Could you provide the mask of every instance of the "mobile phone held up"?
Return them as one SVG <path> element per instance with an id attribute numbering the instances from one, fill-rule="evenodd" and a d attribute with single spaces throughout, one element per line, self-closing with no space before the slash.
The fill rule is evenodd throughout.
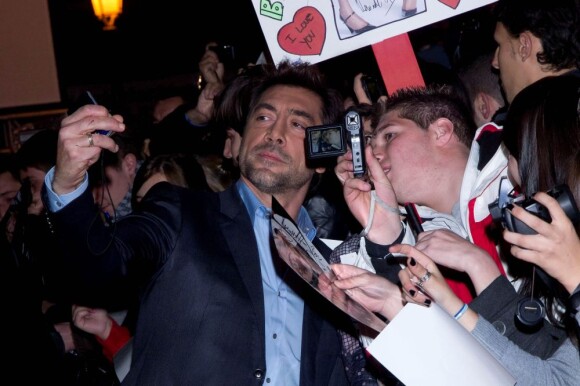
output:
<path id="1" fill-rule="evenodd" d="M 235 48 L 233 45 L 225 44 L 224 45 L 210 46 L 209 49 L 213 51 L 217 54 L 220 61 L 226 66 L 234 66 L 236 62 L 236 55 Z"/>
<path id="2" fill-rule="evenodd" d="M 386 90 L 383 83 L 381 79 L 370 75 L 363 75 L 361 79 L 362 86 L 367 96 L 371 101 L 373 103 L 377 102 L 381 96 L 387 96 Z"/>
<path id="3" fill-rule="evenodd" d="M 68 112 L 69 115 L 81 107 L 88 104 L 92 104 L 96 105 L 99 104 L 94 97 L 90 91 L 86 91 L 81 94 L 73 104 L 69 107 Z M 114 134 L 114 131 L 104 130 L 98 130 L 98 129 L 94 132 L 101 135 L 110 136 Z"/>

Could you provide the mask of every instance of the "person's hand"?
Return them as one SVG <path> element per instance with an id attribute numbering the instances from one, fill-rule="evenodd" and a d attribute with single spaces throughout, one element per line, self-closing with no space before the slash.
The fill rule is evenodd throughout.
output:
<path id="1" fill-rule="evenodd" d="M 367 235 L 368 239 L 378 244 L 391 244 L 399 235 L 402 228 L 398 211 L 398 203 L 393 189 L 380 164 L 373 154 L 371 147 L 367 145 L 365 152 L 369 178 L 374 186 L 378 200 L 375 204 L 371 227 Z M 345 155 L 339 157 L 335 170 L 337 177 L 344 187 L 343 191 L 346 202 L 352 214 L 363 227 L 367 227 L 370 220 L 371 196 L 372 184 L 363 179 L 354 177 L 353 171 L 352 154 L 350 149 Z M 384 203 L 388 208 L 383 207 Z"/>
<path id="2" fill-rule="evenodd" d="M 205 51 L 200 60 L 199 64 L 199 69 L 201 74 L 203 78 L 206 83 L 220 83 L 223 81 L 224 71 L 225 71 L 223 62 L 221 63 L 217 53 L 210 48 L 218 45 L 215 43 L 207 43 Z"/>
<path id="3" fill-rule="evenodd" d="M 185 102 L 184 98 L 178 95 L 158 100 L 154 105 L 152 114 L 153 118 L 153 122 L 156 123 L 160 122 L 168 115 L 172 112 L 178 107 L 184 104 Z"/>
<path id="4" fill-rule="evenodd" d="M 339 288 L 348 291 L 349 296 L 369 310 L 373 312 L 379 313 L 391 321 L 404 306 L 400 288 L 383 277 L 366 270 L 352 265 L 342 264 L 332 264 L 331 267 L 338 279 L 333 282 Z"/>
<path id="5" fill-rule="evenodd" d="M 208 44 L 206 50 L 199 63 L 200 72 L 206 83 L 199 96 L 196 107 L 186 112 L 189 121 L 199 125 L 206 125 L 211 119 L 213 114 L 215 97 L 223 90 L 224 86 L 223 78 L 224 76 L 224 65 L 220 62 L 217 54 L 209 48 L 212 44 Z"/>
<path id="6" fill-rule="evenodd" d="M 438 268 L 435 262 L 422 252 L 410 245 L 406 244 L 393 245 L 389 250 L 392 253 L 400 253 L 407 256 L 407 267 L 399 272 L 399 277 L 405 293 L 405 300 L 421 304 L 429 304 L 429 298 L 433 300 L 451 316 L 457 315 L 457 313 L 464 305 L 463 301 L 457 297 L 448 285 Z M 468 331 L 472 331 L 475 327 L 478 316 L 474 311 L 468 310 L 465 315 L 461 318 L 460 322 Z"/>
<path id="7" fill-rule="evenodd" d="M 53 325 L 54 329 L 58 332 L 63 342 L 64 346 L 64 351 L 67 352 L 76 349 L 75 343 L 71 326 L 70 322 L 61 322 Z"/>
<path id="8" fill-rule="evenodd" d="M 400 253 L 407 256 L 407 266 L 399 272 L 399 277 L 408 301 L 424 303 L 427 298 L 430 298 L 442 305 L 455 299 L 460 303 L 461 301 L 451 290 L 437 266 L 435 262 L 425 254 L 409 244 L 400 244 L 389 247 L 390 253 Z M 425 276 L 427 272 L 431 272 L 426 279 Z"/>
<path id="9" fill-rule="evenodd" d="M 447 229 L 439 229 L 420 233 L 415 246 L 416 249 L 422 252 L 438 264 L 457 271 L 467 273 L 470 277 L 476 291 L 479 294 L 494 280 L 501 274 L 496 264 L 486 251 L 476 245 L 453 232 Z"/>
<path id="10" fill-rule="evenodd" d="M 104 340 L 105 340 L 109 337 L 113 323 L 106 310 L 102 309 L 85 307 L 77 305 L 73 305 L 72 310 L 72 317 L 74 325 L 83 331 L 91 333 Z"/>
<path id="11" fill-rule="evenodd" d="M 511 210 L 512 215 L 520 220 L 538 233 L 534 235 L 525 235 L 505 230 L 503 234 L 505 241 L 512 244 L 511 251 L 512 255 L 522 260 L 538 265 L 559 282 L 571 293 L 580 283 L 580 239 L 572 223 L 560 206 L 557 200 L 546 193 L 540 191 L 533 198 L 539 203 L 545 206 L 548 210 L 552 219 L 550 224 L 519 206 L 515 205 Z"/>
<path id="12" fill-rule="evenodd" d="M 365 103 L 372 104 L 376 101 L 371 101 L 367 95 L 363 87 L 362 82 L 362 78 L 364 75 L 363 73 L 359 73 L 355 75 L 353 82 L 353 90 L 356 97 L 358 101 L 358 103 Z"/>
<path id="13" fill-rule="evenodd" d="M 117 132 L 121 132 L 125 130 L 123 119 L 119 114 L 111 116 L 105 106 L 95 105 L 85 105 L 77 110 L 72 114 L 62 120 L 59 132 L 56 166 L 52 188 L 59 195 L 70 193 L 81 184 L 89 167 L 97 161 L 102 149 L 117 152 L 118 146 L 113 138 L 95 133 L 95 130 L 103 130 Z"/>
<path id="14" fill-rule="evenodd" d="M 363 73 L 359 73 L 354 77 L 353 86 L 353 90 L 357 100 L 361 103 L 373 104 L 379 101 L 386 101 L 389 97 L 385 95 L 381 95 L 376 101 L 371 100 L 368 96 L 363 86 L 362 81 Z"/>

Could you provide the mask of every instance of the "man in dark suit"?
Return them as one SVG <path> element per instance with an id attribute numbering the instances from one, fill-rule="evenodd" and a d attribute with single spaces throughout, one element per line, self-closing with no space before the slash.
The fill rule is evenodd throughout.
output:
<path id="1" fill-rule="evenodd" d="M 80 279 L 73 280 L 75 301 L 92 306 L 117 306 L 130 285 L 143 288 L 134 342 L 131 370 L 123 381 L 124 385 L 306 385 L 347 385 L 336 327 L 349 328 L 350 320 L 308 286 L 278 256 L 271 239 L 270 210 L 273 195 L 301 228 L 325 254 L 329 253 L 315 236 L 314 226 L 302 205 L 312 177 L 324 169 L 307 169 L 304 153 L 305 127 L 335 122 L 342 112 L 337 95 L 326 88 L 316 67 L 304 64 L 294 66 L 283 62 L 260 82 L 252 99 L 239 156 L 241 180 L 222 193 L 194 192 L 162 182 L 154 186 L 144 198 L 141 210 L 106 228 L 95 215 L 92 196 L 86 189 L 86 169 L 98 160 L 101 149 L 116 151 L 115 139 L 94 133 L 94 129 L 124 131 L 121 116 L 110 116 L 105 107 L 92 105 L 84 106 L 61 122 L 57 166 L 46 175 L 44 196 L 60 240 L 66 247 L 69 267 Z"/>

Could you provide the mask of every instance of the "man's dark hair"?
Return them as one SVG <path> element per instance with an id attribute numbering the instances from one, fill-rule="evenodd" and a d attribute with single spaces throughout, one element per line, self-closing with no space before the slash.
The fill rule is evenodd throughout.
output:
<path id="1" fill-rule="evenodd" d="M 259 84 L 266 69 L 269 65 L 257 65 L 252 67 L 248 67 L 243 73 L 239 74 L 225 85 L 224 89 L 216 96 L 214 105 L 213 124 L 220 133 L 221 131 L 225 140 L 225 131 L 231 127 L 242 136 L 247 116 L 253 89 Z"/>
<path id="2" fill-rule="evenodd" d="M 580 65 L 580 0 L 500 0 L 495 4 L 494 12 L 497 22 L 501 22 L 513 37 L 518 37 L 521 33 L 528 31 L 541 40 L 543 49 L 537 56 L 539 64 L 548 65 L 550 70 L 557 71 L 574 67 L 579 69 Z"/>
<path id="3" fill-rule="evenodd" d="M 252 94 L 249 111 L 253 111 L 260 97 L 265 91 L 274 86 L 281 85 L 294 86 L 304 88 L 310 90 L 321 97 L 323 108 L 322 114 L 323 124 L 328 124 L 335 123 L 342 118 L 344 111 L 342 95 L 338 91 L 328 87 L 324 74 L 320 70 L 318 66 L 307 63 L 299 63 L 293 64 L 286 60 L 279 63 L 277 67 L 265 68 L 264 77 L 259 86 L 255 88 Z"/>
<path id="4" fill-rule="evenodd" d="M 458 68 L 458 75 L 462 82 L 469 96 L 472 104 L 478 93 L 483 92 L 495 98 L 496 100 L 505 102 L 501 87 L 497 70 L 493 68 L 491 64 L 494 56 L 494 51 L 489 51 L 480 55 L 468 63 L 464 63 L 463 66 Z"/>
<path id="5" fill-rule="evenodd" d="M 15 154 L 11 153 L 0 153 L 0 174 L 4 173 L 9 172 L 15 180 L 19 180 L 18 167 Z"/>
<path id="6" fill-rule="evenodd" d="M 53 166 L 56 164 L 57 151 L 58 133 L 56 130 L 48 129 L 44 129 L 34 134 L 23 143 L 16 153 L 16 158 L 19 170 L 23 170 L 29 167 L 33 167 L 46 172 Z"/>
<path id="7" fill-rule="evenodd" d="M 101 152 L 101 157 L 98 162 L 94 163 L 88 170 L 90 184 L 93 186 L 98 186 L 107 181 L 102 181 L 103 177 L 106 179 L 103 175 L 103 169 L 107 167 L 112 167 L 116 169 L 120 169 L 122 165 L 122 162 L 126 155 L 131 154 L 135 155 L 137 161 L 142 159 L 140 150 L 142 145 L 141 138 L 136 134 L 136 129 L 128 127 L 126 131 L 121 133 L 115 133 L 113 138 L 119 147 L 119 151 L 115 153 L 107 151 Z"/>
<path id="8" fill-rule="evenodd" d="M 454 90 L 451 86 L 445 85 L 430 85 L 426 87 L 410 87 L 400 89 L 390 95 L 386 102 L 380 102 L 377 106 L 377 110 L 373 118 L 372 123 L 373 128 L 376 128 L 381 116 L 392 111 L 396 111 L 399 117 L 413 121 L 420 127 L 426 130 L 434 122 L 440 118 L 447 118 L 454 124 L 454 132 L 462 143 L 470 148 L 475 133 L 476 127 L 469 109 L 466 105 L 463 100 Z"/>

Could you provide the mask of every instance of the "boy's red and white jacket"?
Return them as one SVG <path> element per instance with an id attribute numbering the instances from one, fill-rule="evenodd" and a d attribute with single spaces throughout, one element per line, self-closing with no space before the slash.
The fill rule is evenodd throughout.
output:
<path id="1" fill-rule="evenodd" d="M 487 251 L 495 261 L 501 272 L 505 274 L 504 266 L 498 255 L 497 240 L 491 240 L 488 236 L 493 220 L 488 206 L 498 199 L 500 183 L 503 177 L 507 177 L 507 168 L 509 152 L 501 142 L 492 156 L 479 171 L 481 154 L 489 150 L 481 146 L 483 136 L 501 136 L 501 127 L 491 122 L 481 127 L 476 133 L 471 149 L 463 179 L 459 202 L 462 222 L 472 242 Z"/>
<path id="2" fill-rule="evenodd" d="M 478 129 L 471 147 L 470 153 L 464 174 L 456 216 L 440 213 L 424 206 L 416 206 L 418 214 L 424 221 L 422 225 L 424 230 L 447 229 L 471 241 L 488 252 L 496 262 L 501 272 L 505 275 L 505 270 L 499 256 L 497 245 L 497 240 L 493 240 L 488 237 L 488 230 L 493 221 L 488 206 L 498 198 L 499 187 L 501 179 L 507 175 L 508 152 L 498 139 L 501 135 L 501 127 L 490 122 Z M 367 253 L 364 239 L 361 239 L 358 252 L 341 255 L 341 259 L 343 263 L 353 264 L 371 271 L 376 272 Z M 452 289 L 464 302 L 468 303 L 472 300 L 474 295 L 467 274 L 464 280 L 446 279 Z M 405 222 L 405 233 L 402 243 L 415 245 L 415 238 Z M 490 154 L 484 158 L 489 158 L 482 168 L 479 165 L 483 154 Z M 495 152 L 490 147 L 489 143 L 495 143 Z M 496 138 L 492 141 L 481 141 L 492 137 Z M 400 207 L 401 212 L 405 213 L 404 208 Z"/>

